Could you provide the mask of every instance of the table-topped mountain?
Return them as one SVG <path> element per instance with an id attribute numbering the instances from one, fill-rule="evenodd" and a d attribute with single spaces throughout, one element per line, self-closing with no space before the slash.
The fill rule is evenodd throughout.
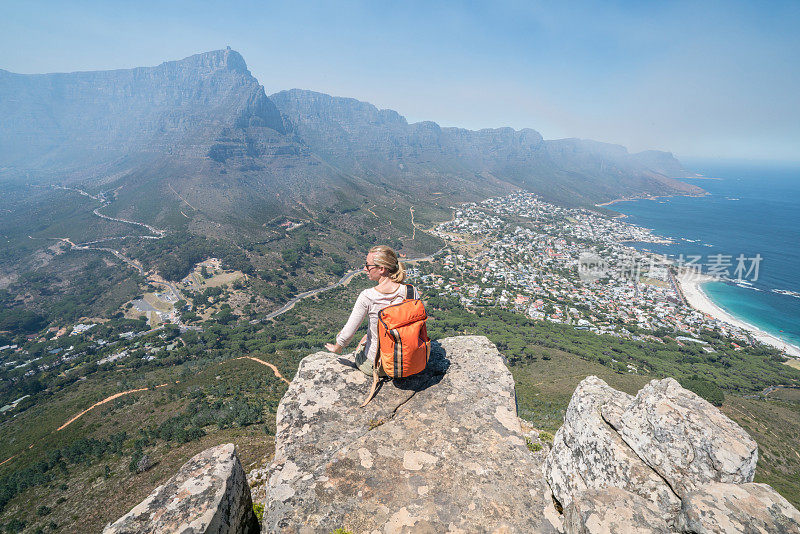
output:
<path id="1" fill-rule="evenodd" d="M 152 67 L 110 71 L 36 75 L 23 75 L 0 71 L 0 167 L 5 177 L 24 176 L 30 181 L 78 184 L 90 192 L 115 191 L 115 204 L 110 210 L 137 220 L 169 227 L 181 204 L 188 218 L 232 222 L 234 227 L 246 228 L 278 214 L 308 215 L 302 203 L 322 205 L 338 195 L 356 199 L 372 193 L 366 181 L 345 176 L 322 163 L 291 135 L 288 125 L 237 52 L 228 49 L 204 53 Z M 204 224 L 196 226 L 208 229 L 217 225 Z"/>
<path id="2" fill-rule="evenodd" d="M 279 112 L 250 73 L 241 55 L 231 50 L 219 50 L 164 63 L 158 66 L 122 70 L 31 75 L 23 75 L 0 71 L 0 85 L 3 97 L 0 101 L 0 159 L 7 165 L 26 167 L 54 167 L 60 164 L 77 164 L 83 156 L 89 161 L 102 161 L 113 156 L 141 152 L 149 153 L 192 152 L 193 148 L 203 148 L 225 128 L 243 128 L 258 124 L 284 134 L 285 129 Z"/>
<path id="3" fill-rule="evenodd" d="M 433 192 L 446 194 L 453 200 L 473 199 L 521 187 L 562 202 L 583 204 L 642 194 L 693 194 L 701 190 L 673 179 L 686 176 L 681 166 L 671 155 L 630 155 L 623 147 L 575 139 L 546 141 L 534 130 L 491 129 L 476 131 L 441 127 L 431 122 L 409 124 L 400 114 L 362 102 L 301 90 L 284 91 L 268 97 L 238 52 L 228 49 L 204 53 L 152 67 L 107 71 L 28 75 L 0 71 L 0 167 L 5 177 L 24 176 L 29 180 L 79 182 L 98 191 L 119 188 L 117 210 L 153 223 L 168 221 L 172 206 L 184 201 L 213 220 L 247 224 L 262 223 L 269 215 L 293 213 L 311 217 L 319 206 L 341 205 L 350 210 L 372 198 L 390 196 L 425 204 Z M 136 200 L 149 195 L 146 207 Z"/>

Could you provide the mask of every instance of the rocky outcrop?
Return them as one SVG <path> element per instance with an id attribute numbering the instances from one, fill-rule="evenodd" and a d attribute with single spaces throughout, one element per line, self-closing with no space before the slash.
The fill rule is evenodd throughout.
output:
<path id="1" fill-rule="evenodd" d="M 680 501 L 662 477 L 647 466 L 642 460 L 601 417 L 602 405 L 618 406 L 630 403 L 633 397 L 615 390 L 597 377 L 588 377 L 576 388 L 565 415 L 565 423 L 556 435 L 552 451 L 547 457 L 545 468 L 554 496 L 565 508 L 571 503 L 573 496 L 588 489 L 599 489 L 613 487 L 625 489 L 656 504 L 665 519 L 673 518 L 680 508 Z"/>
<path id="2" fill-rule="evenodd" d="M 233 444 L 225 444 L 201 452 L 184 464 L 178 472 L 163 485 L 158 487 L 143 501 L 124 516 L 104 529 L 104 534 L 136 534 L 174 532 L 186 534 L 253 534 L 258 532 L 258 524 L 254 515 L 250 493 L 245 474 Z"/>
<path id="3" fill-rule="evenodd" d="M 546 458 L 544 473 L 556 499 L 564 506 L 565 532 L 663 532 L 676 529 L 686 532 L 799 532 L 797 518 L 800 513 L 768 486 L 752 483 L 757 459 L 757 445 L 747 433 L 708 402 L 682 387 L 673 379 L 653 380 L 633 397 L 613 389 L 597 377 L 587 377 L 577 387 L 568 407 L 564 423 L 556 435 L 553 448 Z"/>
<path id="4" fill-rule="evenodd" d="M 605 489 L 591 489 L 577 494 L 564 511 L 564 527 L 566 532 L 577 534 L 633 534 L 666 534 L 672 531 L 662 517 L 662 511 L 653 503 L 633 493 L 619 488 L 610 487 Z"/>
<path id="5" fill-rule="evenodd" d="M 329 532 L 339 527 L 354 532 L 553 532 L 559 520 L 541 476 L 541 457 L 528 451 L 516 413 L 514 382 L 495 347 L 484 337 L 446 338 L 435 344 L 428 369 L 416 377 L 384 383 L 373 401 L 363 409 L 358 408 L 371 382 L 345 359 L 323 351 L 304 358 L 277 412 L 276 451 L 274 461 L 265 471 L 251 474 L 254 484 L 265 483 L 264 490 L 255 499 L 265 501 L 264 532 Z"/>
<path id="6" fill-rule="evenodd" d="M 483 336 L 446 338 L 435 344 L 427 370 L 412 378 L 384 382 L 370 405 L 359 407 L 372 382 L 348 358 L 321 351 L 304 358 L 278 408 L 275 456 L 270 464 L 248 474 L 255 501 L 265 506 L 261 532 L 311 533 L 341 530 L 355 533 L 480 532 L 641 533 L 800 533 L 800 512 L 767 485 L 751 483 L 757 448 L 748 435 L 719 411 L 671 379 L 653 380 L 634 397 L 613 389 L 597 377 L 587 377 L 577 386 L 555 439 L 517 418 L 513 379 L 496 348 Z M 257 530 L 248 484 L 232 445 L 222 445 L 195 456 L 178 473 L 120 520 L 106 527 L 105 533 L 162 532 L 244 533 Z"/>
<path id="7" fill-rule="evenodd" d="M 682 497 L 708 482 L 715 481 L 744 484 L 753 480 L 758 455 L 756 442 L 740 427 L 707 401 L 680 386 L 676 380 L 668 378 L 663 380 L 654 380 L 639 391 L 636 397 L 613 422 L 615 429 L 630 448 L 654 470 Z"/>
<path id="8" fill-rule="evenodd" d="M 701 534 L 722 534 L 734 532 L 765 532 L 777 534 L 800 533 L 800 512 L 768 485 L 751 483 L 741 485 L 712 482 L 687 495 L 683 502 L 683 510 L 679 520 L 679 525 L 683 531 Z"/>

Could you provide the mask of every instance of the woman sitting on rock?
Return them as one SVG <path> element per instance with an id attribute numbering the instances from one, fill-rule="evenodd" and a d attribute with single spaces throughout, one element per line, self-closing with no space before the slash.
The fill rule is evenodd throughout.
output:
<path id="1" fill-rule="evenodd" d="M 336 344 L 325 344 L 326 349 L 337 354 L 349 343 L 365 317 L 369 317 L 369 331 L 361 340 L 354 354 L 357 367 L 368 376 L 373 376 L 373 368 L 378 348 L 378 313 L 389 305 L 400 303 L 407 297 L 407 286 L 403 283 L 406 279 L 405 269 L 399 261 L 395 252 L 388 246 L 380 245 L 372 248 L 367 255 L 364 268 L 370 280 L 377 282 L 376 286 L 362 291 L 357 299 L 348 321 L 336 337 Z M 420 299 L 418 291 L 414 287 L 413 298 Z M 383 372 L 380 376 L 387 376 Z"/>

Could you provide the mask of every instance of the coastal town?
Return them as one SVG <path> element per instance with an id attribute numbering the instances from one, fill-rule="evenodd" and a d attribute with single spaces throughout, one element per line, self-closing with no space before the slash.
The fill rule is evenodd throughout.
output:
<path id="1" fill-rule="evenodd" d="M 728 338 L 735 349 L 761 341 L 796 356 L 791 345 L 736 324 L 734 320 L 721 320 L 707 309 L 699 284 L 712 279 L 706 273 L 719 272 L 719 258 L 709 257 L 707 264 L 698 263 L 696 258 L 669 258 L 645 250 L 648 243 L 670 243 L 670 239 L 654 235 L 651 231 L 625 222 L 622 217 L 610 217 L 582 208 L 566 208 L 547 203 L 532 193 L 522 192 L 455 207 L 453 219 L 436 227 L 434 233 L 448 244 L 433 263 L 415 265 L 414 274 L 423 287 L 438 294 L 456 296 L 466 308 L 496 306 L 515 310 L 534 319 L 572 325 L 577 329 L 629 339 L 663 342 L 668 338 L 680 344 L 697 343 L 708 353 L 716 350 L 698 337 L 705 331 L 713 331 Z M 733 264 L 727 274 L 740 277 L 740 283 L 747 283 L 741 275 L 757 276 L 757 261 L 751 261 L 743 266 Z"/>
<path id="2" fill-rule="evenodd" d="M 800 355 L 796 347 L 739 321 L 717 307 L 700 291 L 700 284 L 715 279 L 708 274 L 720 272 L 718 260 L 703 265 L 694 259 L 670 258 L 648 251 L 647 244 L 669 244 L 671 240 L 615 217 L 583 208 L 567 208 L 548 203 L 531 193 L 523 192 L 454 207 L 453 218 L 429 231 L 447 243 L 430 261 L 413 261 L 408 273 L 425 295 L 453 296 L 469 311 L 492 306 L 512 310 L 536 320 L 569 325 L 577 330 L 632 340 L 695 346 L 708 353 L 716 352 L 715 344 L 703 339 L 710 332 L 736 350 L 762 342 L 793 358 Z M 203 324 L 226 323 L 251 316 L 227 304 L 235 294 L 229 286 L 246 288 L 247 276 L 237 271 L 225 270 L 219 259 L 211 258 L 200 263 L 179 283 L 160 281 L 161 291 L 151 284 L 150 291 L 124 305 L 117 319 L 86 321 L 70 326 L 48 329 L 43 336 L 30 336 L 25 347 L 15 344 L 0 346 L 4 369 L 19 369 L 27 377 L 54 367 L 88 359 L 101 366 L 124 360 L 153 360 L 158 352 L 178 347 L 178 336 L 188 331 L 203 332 Z M 743 269 L 732 266 L 730 275 L 757 275 L 757 263 Z M 26 347 L 38 344 L 37 355 L 31 357 Z M 287 305 L 267 317 L 272 317 L 292 307 Z M 348 280 L 358 271 L 351 271 L 342 278 Z M 12 410 L 17 405 L 7 405 L 1 411 Z"/>

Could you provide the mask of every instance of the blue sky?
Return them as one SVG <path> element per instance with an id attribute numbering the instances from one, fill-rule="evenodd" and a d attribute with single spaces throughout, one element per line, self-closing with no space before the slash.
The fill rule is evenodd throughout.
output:
<path id="1" fill-rule="evenodd" d="M 35 1 L 0 2 L 0 68 L 22 73 L 109 69 L 151 65 L 228 45 L 240 52 L 268 93 L 296 87 L 356 98 L 399 111 L 411 121 L 432 120 L 444 126 L 537 128 L 546 138 L 581 137 L 622 144 L 634 151 L 654 148 L 673 151 L 678 157 L 745 158 L 800 162 L 800 1 L 749 2 L 414 2 L 349 1 L 313 2 L 189 2 Z"/>

